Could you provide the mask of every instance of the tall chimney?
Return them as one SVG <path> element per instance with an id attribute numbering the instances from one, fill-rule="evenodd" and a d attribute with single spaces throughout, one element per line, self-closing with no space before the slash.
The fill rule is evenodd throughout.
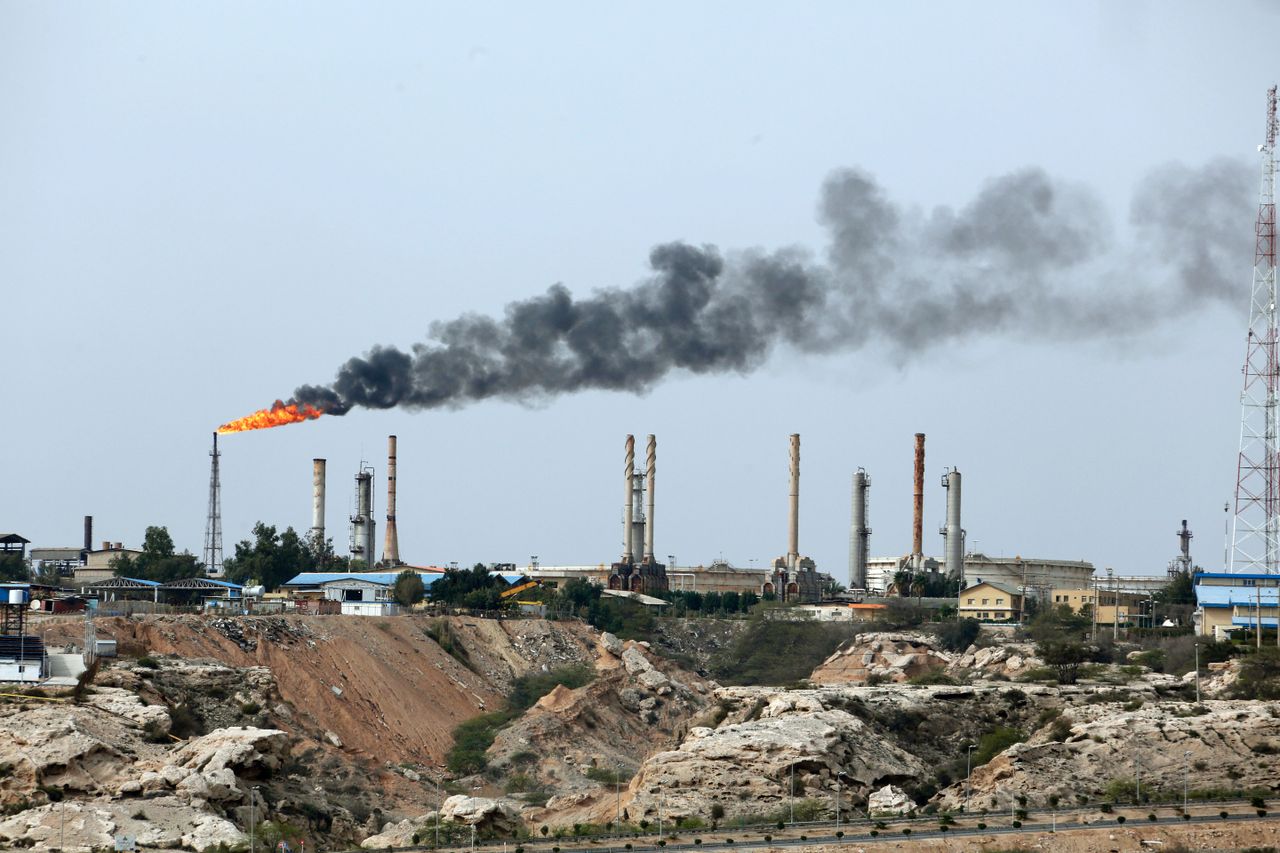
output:
<path id="1" fill-rule="evenodd" d="M 867 565 L 869 550 L 869 537 L 871 530 L 867 525 L 867 500 L 870 481 L 864 470 L 859 468 L 853 476 L 853 490 L 850 547 L 850 589 L 865 589 Z"/>
<path id="2" fill-rule="evenodd" d="M 925 451 L 924 453 L 925 433 L 915 433 L 914 501 L 912 557 L 918 567 L 922 562 L 922 531 Z"/>
<path id="3" fill-rule="evenodd" d="M 789 510 L 789 525 L 787 563 L 789 569 L 794 570 L 798 568 L 799 563 L 798 540 L 799 490 L 800 470 L 800 434 L 791 434 L 790 439 L 790 475 Z"/>
<path id="4" fill-rule="evenodd" d="M 313 458 L 313 514 L 312 535 L 318 546 L 323 548 L 325 532 L 326 469 L 326 460 L 322 458 Z"/>
<path id="5" fill-rule="evenodd" d="M 401 562 L 398 547 L 398 534 L 396 522 L 396 477 L 397 455 L 397 439 L 396 435 L 389 435 L 388 440 L 387 489 L 387 506 L 386 525 L 384 543 L 383 562 L 385 566 L 398 566 Z"/>
<path id="6" fill-rule="evenodd" d="M 945 538 L 945 558 L 947 575 L 952 578 L 963 578 L 963 564 L 964 536 L 961 524 L 961 473 L 954 469 L 943 476 L 943 484 L 947 491 L 946 523 L 943 531 Z"/>
<path id="7" fill-rule="evenodd" d="M 634 435 L 627 435 L 625 441 L 624 482 L 624 518 L 623 522 L 624 532 L 622 563 L 632 563 L 634 559 L 633 526 L 633 489 L 634 467 Z"/>
<path id="8" fill-rule="evenodd" d="M 656 437 L 650 433 L 647 438 L 647 505 L 644 550 L 644 559 L 650 563 L 655 563 L 654 544 L 654 524 L 656 465 Z"/>
<path id="9" fill-rule="evenodd" d="M 83 550 L 85 554 L 81 556 L 83 560 L 89 551 L 93 550 L 93 544 L 92 540 L 93 530 L 93 516 L 87 514 L 84 518 L 83 541 Z"/>
<path id="10" fill-rule="evenodd" d="M 356 476 L 356 513 L 352 518 L 353 543 L 352 558 L 362 560 L 366 568 L 372 568 L 374 560 L 375 536 L 375 524 L 372 515 L 372 496 L 373 474 L 372 469 L 362 467 Z"/>

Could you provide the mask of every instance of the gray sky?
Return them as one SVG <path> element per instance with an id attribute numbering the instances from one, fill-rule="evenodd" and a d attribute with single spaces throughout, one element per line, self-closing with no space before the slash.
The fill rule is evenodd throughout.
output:
<path id="1" fill-rule="evenodd" d="M 823 258 L 829 238 L 816 213 L 823 180 L 837 167 L 862 168 L 910 215 L 965 206 L 994 178 L 1032 166 L 1098 197 L 1122 250 L 1132 241 L 1130 198 L 1152 170 L 1173 162 L 1197 169 L 1222 156 L 1245 164 L 1255 188 L 1265 89 L 1273 82 L 1277 6 L 1265 3 L 708 4 L 457 4 L 0 4 L 0 278 L 5 288 L 5 421 L 0 451 L 0 525 L 45 546 L 79 543 L 81 515 L 95 515 L 98 538 L 138 545 L 147 524 L 167 524 L 179 546 L 201 551 L 211 429 L 310 383 L 327 383 L 345 360 L 381 343 L 410 348 L 434 321 L 501 310 L 560 281 L 579 296 L 644 280 L 650 248 L 675 239 L 736 250 L 802 247 Z M 1149 297 L 1164 284 L 1129 269 L 1145 296 L 1134 321 L 1101 335 L 1047 336 L 1035 325 L 1008 324 L 905 358 L 874 337 L 861 349 L 814 356 L 784 345 L 750 375 L 674 375 L 644 397 L 595 390 L 527 405 L 492 400 L 454 411 L 367 411 L 223 439 L 223 513 L 228 556 L 255 521 L 310 526 L 310 459 L 329 458 L 329 529 L 342 549 L 358 460 L 377 467 L 380 512 L 386 434 L 399 434 L 401 554 L 415 564 L 485 561 L 601 563 L 620 551 L 621 449 L 625 433 L 659 435 L 657 550 L 687 564 L 719 558 L 758 566 L 786 550 L 787 434 L 803 434 L 801 550 L 841 579 L 847 568 L 850 473 L 859 465 L 871 474 L 872 553 L 909 550 L 913 432 L 927 432 L 926 550 L 940 554 L 944 466 L 963 471 L 968 542 L 985 553 L 1086 559 L 1127 572 L 1163 572 L 1180 518 L 1190 519 L 1198 563 L 1221 566 L 1224 501 L 1233 493 L 1253 214 L 1248 205 L 1230 226 L 1241 234 L 1233 301 Z"/>

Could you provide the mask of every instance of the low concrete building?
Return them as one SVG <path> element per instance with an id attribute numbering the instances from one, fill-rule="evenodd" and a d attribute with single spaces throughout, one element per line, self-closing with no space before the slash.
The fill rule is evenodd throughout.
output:
<path id="1" fill-rule="evenodd" d="M 1249 573 L 1203 573 L 1196 576 L 1194 589 L 1197 601 L 1198 634 L 1219 639 L 1226 638 L 1232 631 L 1266 629 L 1276 629 L 1280 615 L 1280 575 Z"/>
<path id="2" fill-rule="evenodd" d="M 771 578 L 771 573 L 763 568 L 744 568 L 734 566 L 725 561 L 714 561 L 709 565 L 683 566 L 666 565 L 667 588 L 672 591 L 711 592 L 752 592 L 759 595 Z M 551 587 L 557 587 L 571 579 L 580 578 L 598 586 L 607 587 L 612 570 L 611 565 L 543 565 L 530 563 L 521 569 L 525 575 Z"/>
<path id="3" fill-rule="evenodd" d="M 1080 613 L 1088 608 L 1094 622 L 1099 625 L 1114 626 L 1117 620 L 1120 626 L 1139 625 L 1146 610 L 1144 605 L 1150 597 L 1146 594 L 1091 587 L 1054 589 L 1049 600 L 1050 604 L 1067 606 L 1075 613 Z"/>
<path id="4" fill-rule="evenodd" d="M 961 590 L 958 599 L 958 617 L 993 622 L 1015 622 L 1020 620 L 1023 607 L 1023 595 L 1017 588 L 1000 583 L 985 580 Z"/>
<path id="5" fill-rule="evenodd" d="M 74 569 L 74 582 L 77 586 L 104 581 L 114 577 L 115 573 L 112 562 L 121 557 L 127 556 L 131 559 L 135 560 L 142 555 L 143 551 L 124 548 L 121 542 L 102 541 L 103 548 L 87 552 L 83 565 Z"/>

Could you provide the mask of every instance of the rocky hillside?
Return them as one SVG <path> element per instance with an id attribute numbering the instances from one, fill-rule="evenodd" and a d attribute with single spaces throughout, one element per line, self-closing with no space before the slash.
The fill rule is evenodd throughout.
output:
<path id="1" fill-rule="evenodd" d="M 239 670 L 262 668 L 274 678 L 279 700 L 265 707 L 272 724 L 291 732 L 330 742 L 355 758 L 433 766 L 441 764 L 452 743 L 452 729 L 461 721 L 501 705 L 513 678 L 539 667 L 591 662 L 594 632 L 579 623 L 520 620 L 391 618 L 387 619 L 313 616 L 211 618 L 181 615 L 107 619 L 98 621 L 99 634 L 116 638 L 124 656 L 129 654 L 188 661 L 206 660 Z M 83 634 L 82 622 L 73 618 L 48 623 L 47 643 L 77 643 Z M 448 653 L 432 635 L 439 635 L 456 653 Z M 201 704 L 198 690 L 190 705 L 199 713 Z"/>
<path id="2" fill-rule="evenodd" d="M 1280 703 L 1211 701 L 1195 707 L 1182 702 L 1145 704 L 1135 709 L 1130 702 L 1075 705 L 1067 714 L 1033 734 L 1026 742 L 1014 745 L 974 772 L 969 783 L 972 808 L 1008 809 L 1013 799 L 1024 796 L 1032 805 L 1047 806 L 1052 798 L 1063 804 L 1099 801 L 1109 794 L 1130 802 L 1139 783 L 1150 798 L 1180 799 L 1185 778 L 1189 789 L 1206 792 L 1275 788 L 1276 754 L 1280 752 Z M 957 808 L 964 802 L 964 784 L 956 784 L 937 797 L 942 808 Z"/>
<path id="3" fill-rule="evenodd" d="M 573 824 L 613 820 L 617 812 L 618 788 L 632 777 L 642 762 L 655 751 L 673 747 L 685 737 L 691 720 L 708 708 L 715 685 L 655 655 L 645 643 L 622 642 L 606 632 L 597 644 L 596 680 L 575 690 L 559 686 L 498 735 L 488 753 L 499 772 L 520 773 L 535 791 L 549 792 L 531 799 L 545 801 L 545 809 L 531 811 L 527 817 L 533 823 Z"/>

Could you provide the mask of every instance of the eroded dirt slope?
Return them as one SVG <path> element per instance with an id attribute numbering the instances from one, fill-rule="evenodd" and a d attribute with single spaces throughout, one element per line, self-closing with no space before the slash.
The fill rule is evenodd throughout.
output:
<path id="1" fill-rule="evenodd" d="M 487 620 L 453 617 L 441 621 L 418 617 L 374 618 L 323 616 L 280 616 L 216 617 L 164 615 L 98 620 L 98 635 L 117 638 L 122 654 L 174 655 L 189 659 L 209 658 L 236 667 L 267 666 L 276 677 L 280 698 L 291 707 L 291 729 L 337 743 L 354 756 L 383 762 L 440 765 L 452 743 L 451 730 L 461 721 L 501 705 L 512 678 L 545 664 L 551 667 L 593 660 L 591 631 L 578 623 L 534 620 Z M 46 641 L 51 644 L 81 642 L 83 621 L 66 617 L 46 624 Z M 462 649 L 466 664 L 443 650 L 427 631 L 449 630 Z"/>

